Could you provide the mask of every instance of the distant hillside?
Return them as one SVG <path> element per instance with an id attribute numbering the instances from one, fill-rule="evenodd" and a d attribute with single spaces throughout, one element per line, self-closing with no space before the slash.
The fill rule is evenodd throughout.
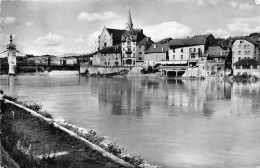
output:
<path id="1" fill-rule="evenodd" d="M 232 41 L 237 37 L 229 37 L 227 38 L 216 38 L 217 42 L 217 44 L 225 48 L 229 47 L 232 43 Z M 259 33 L 255 32 L 256 33 L 252 33 L 248 35 L 246 35 L 256 41 L 259 40 L 260 40 L 259 37 L 260 39 L 260 31 Z"/>

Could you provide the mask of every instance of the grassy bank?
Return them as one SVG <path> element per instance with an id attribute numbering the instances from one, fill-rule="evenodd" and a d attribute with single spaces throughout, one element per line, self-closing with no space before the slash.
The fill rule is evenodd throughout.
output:
<path id="1" fill-rule="evenodd" d="M 33 116 L 24 110 L 9 103 L 6 107 L 6 113 L 3 118 L 3 136 L 2 143 L 4 147 L 14 159 L 21 167 L 51 167 L 55 168 L 64 167 L 111 167 L 115 168 L 124 166 L 118 164 L 108 158 L 104 157 L 98 152 L 89 148 L 81 141 L 56 128 L 53 124 L 50 124 L 45 121 Z M 104 142 L 105 138 L 98 135 L 92 130 L 88 131 L 81 129 L 62 120 L 55 120 L 55 122 L 77 134 L 79 136 L 85 139 L 118 157 L 135 166 L 136 167 L 152 167 L 139 156 L 135 156 L 125 153 L 124 149 L 119 147 L 116 144 Z M 26 104 L 17 100 L 16 98 L 5 96 L 5 98 L 20 104 L 31 109 L 48 118 L 52 119 L 53 117 L 45 111 L 42 111 L 42 106 L 37 104 Z"/>

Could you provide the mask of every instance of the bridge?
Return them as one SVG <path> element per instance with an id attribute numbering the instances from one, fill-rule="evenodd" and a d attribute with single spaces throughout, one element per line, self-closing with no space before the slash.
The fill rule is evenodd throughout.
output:
<path id="1" fill-rule="evenodd" d="M 23 62 L 16 58 L 18 57 L 24 57 L 28 55 L 17 50 L 15 44 L 13 44 L 13 39 L 11 34 L 10 37 L 10 42 L 7 46 L 7 49 L 4 51 L 0 53 L 0 58 L 2 58 L 7 57 L 8 61 L 7 60 L 7 64 L 0 64 L 0 68 L 1 70 L 6 69 L 8 69 L 8 74 L 11 75 L 16 75 L 17 72 L 30 72 L 56 70 L 79 70 L 79 64 L 78 60 L 77 63 L 73 65 L 67 65 L 66 62 L 61 64 L 56 64 L 52 63 L 51 65 L 51 59 L 49 56 L 46 63 L 41 63 Z"/>

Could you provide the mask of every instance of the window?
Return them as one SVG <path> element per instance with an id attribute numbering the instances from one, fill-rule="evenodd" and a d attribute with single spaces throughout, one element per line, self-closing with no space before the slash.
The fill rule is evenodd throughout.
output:
<path id="1" fill-rule="evenodd" d="M 238 51 L 238 55 L 241 55 L 241 51 Z"/>
<path id="2" fill-rule="evenodd" d="M 247 47 L 247 45 L 244 45 L 244 49 L 248 48 Z"/>
<path id="3" fill-rule="evenodd" d="M 240 69 L 240 66 L 235 66 L 236 69 Z"/>
<path id="4" fill-rule="evenodd" d="M 135 47 L 133 47 L 133 51 L 135 51 Z"/>
<path id="5" fill-rule="evenodd" d="M 241 49 L 241 45 L 239 45 L 238 48 Z"/>
<path id="6" fill-rule="evenodd" d="M 139 49 L 141 49 L 141 46 L 139 46 Z"/>
<path id="7" fill-rule="evenodd" d="M 181 55 L 181 59 L 183 59 L 183 55 Z"/>
<path id="8" fill-rule="evenodd" d="M 247 55 L 247 51 L 244 51 L 244 55 Z"/>
<path id="9" fill-rule="evenodd" d="M 249 46 L 248 44 L 247 49 L 250 49 L 250 45 Z"/>
<path id="10" fill-rule="evenodd" d="M 183 52 L 183 48 L 181 48 L 181 52 Z"/>
<path id="11" fill-rule="evenodd" d="M 173 60 L 175 60 L 175 55 L 173 55 Z"/>
<path id="12" fill-rule="evenodd" d="M 250 69 L 250 65 L 244 65 L 243 64 L 242 69 Z"/>
<path id="13" fill-rule="evenodd" d="M 243 40 L 241 40 L 240 43 L 241 45 L 243 42 Z"/>
<path id="14" fill-rule="evenodd" d="M 233 60 L 234 62 L 234 58 L 233 56 Z"/>
<path id="15" fill-rule="evenodd" d="M 118 57 L 116 57 L 116 60 L 118 60 Z"/>
<path id="16" fill-rule="evenodd" d="M 140 60 L 142 60 L 142 57 L 137 58 Z"/>
<path id="17" fill-rule="evenodd" d="M 247 51 L 247 54 L 250 55 L 250 51 Z"/>
<path id="18" fill-rule="evenodd" d="M 194 48 L 194 52 L 196 52 L 196 48 Z"/>
<path id="19" fill-rule="evenodd" d="M 125 57 L 125 54 L 123 52 L 123 57 Z"/>
<path id="20" fill-rule="evenodd" d="M 253 69 L 257 69 L 257 65 L 253 65 Z"/>
<path id="21" fill-rule="evenodd" d="M 108 46 L 107 45 L 106 41 L 104 44 L 104 47 Z"/>
<path id="22" fill-rule="evenodd" d="M 135 53 L 133 53 L 133 57 L 135 57 Z"/>
<path id="23" fill-rule="evenodd" d="M 192 48 L 189 48 L 189 52 L 191 53 L 192 52 Z"/>
<path id="24" fill-rule="evenodd" d="M 195 59 L 195 55 L 193 53 L 190 57 L 191 59 Z"/>
<path id="25" fill-rule="evenodd" d="M 173 49 L 173 53 L 175 53 L 175 49 Z"/>
<path id="26" fill-rule="evenodd" d="M 131 45 L 131 41 L 127 41 L 127 45 Z"/>
<path id="27" fill-rule="evenodd" d="M 241 57 L 238 57 L 238 60 L 241 60 Z"/>

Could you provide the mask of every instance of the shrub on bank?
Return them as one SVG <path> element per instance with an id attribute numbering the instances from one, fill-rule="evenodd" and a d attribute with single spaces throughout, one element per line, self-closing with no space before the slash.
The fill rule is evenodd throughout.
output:
<path id="1" fill-rule="evenodd" d="M 153 66 L 148 66 L 148 68 L 143 68 L 141 71 L 142 74 L 147 74 L 159 72 L 160 71 L 156 68 L 151 67 Z"/>
<path id="2" fill-rule="evenodd" d="M 45 111 L 42 110 L 42 105 L 35 103 L 25 103 L 17 100 L 19 99 L 11 96 L 5 95 L 4 94 L 4 99 L 6 99 L 14 102 L 21 105 L 26 107 L 32 110 L 45 117 L 51 119 L 53 119 L 53 116 L 49 113 Z"/>

